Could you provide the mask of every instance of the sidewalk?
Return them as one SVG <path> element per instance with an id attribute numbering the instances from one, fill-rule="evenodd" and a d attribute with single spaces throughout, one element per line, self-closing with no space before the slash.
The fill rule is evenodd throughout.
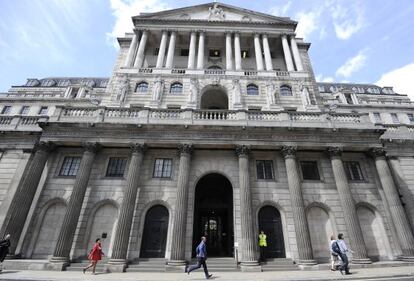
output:
<path id="1" fill-rule="evenodd" d="M 220 273 L 211 272 L 213 276 L 212 280 L 233 281 L 237 280 L 268 281 L 293 280 L 297 281 L 312 280 L 397 280 L 394 278 L 400 278 L 404 280 L 414 280 L 414 267 L 410 266 L 403 266 L 401 267 L 373 268 L 362 268 L 351 270 L 352 275 L 343 276 L 338 272 L 333 272 L 326 270 L 304 271 L 265 272 L 253 273 L 231 272 L 218 272 Z M 157 273 L 100 273 L 92 276 L 90 272 L 85 275 L 81 272 L 30 271 L 17 271 L 5 269 L 0 275 L 0 280 L 48 280 L 62 280 L 67 281 L 86 280 L 91 281 L 95 280 L 104 281 L 123 280 L 127 281 L 131 280 L 138 281 L 176 281 L 205 280 L 203 271 L 201 269 L 189 275 L 182 273 L 167 273 L 163 272 Z"/>

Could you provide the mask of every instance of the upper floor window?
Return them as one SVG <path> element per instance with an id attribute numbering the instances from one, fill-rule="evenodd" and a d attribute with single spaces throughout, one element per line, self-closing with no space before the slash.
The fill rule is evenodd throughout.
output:
<path id="1" fill-rule="evenodd" d="M 180 56 L 189 56 L 189 49 L 181 49 L 180 52 Z"/>
<path id="2" fill-rule="evenodd" d="M 59 173 L 60 176 L 76 176 L 77 173 L 79 169 L 81 160 L 81 157 L 65 157 Z"/>
<path id="3" fill-rule="evenodd" d="M 37 86 L 40 84 L 39 80 L 35 79 L 29 79 L 26 84 L 26 86 L 32 87 Z"/>
<path id="4" fill-rule="evenodd" d="M 414 124 L 414 114 L 410 113 L 408 113 L 407 116 L 409 120 L 410 124 Z"/>
<path id="5" fill-rule="evenodd" d="M 290 86 L 286 85 L 282 85 L 280 88 L 280 92 L 281 96 L 292 96 L 292 90 Z"/>
<path id="6" fill-rule="evenodd" d="M 361 168 L 359 162 L 353 161 L 346 161 L 348 162 L 344 162 L 345 166 L 345 170 L 347 175 L 347 178 L 350 180 L 360 181 L 364 179 L 363 176 Z"/>
<path id="7" fill-rule="evenodd" d="M 397 123 L 396 124 L 400 123 L 397 113 L 392 113 L 390 114 L 392 119 L 393 123 Z"/>
<path id="8" fill-rule="evenodd" d="M 177 82 L 175 83 L 173 83 L 170 88 L 170 93 L 175 94 L 181 94 L 183 89 L 183 85 L 181 83 Z"/>
<path id="9" fill-rule="evenodd" d="M 11 110 L 11 106 L 4 106 L 1 112 L 1 114 L 10 114 Z"/>
<path id="10" fill-rule="evenodd" d="M 172 173 L 172 159 L 159 158 L 155 160 L 153 173 L 153 177 L 156 178 L 170 178 Z"/>
<path id="11" fill-rule="evenodd" d="M 21 109 L 20 114 L 23 115 L 27 115 L 29 111 L 30 107 L 31 106 L 23 106 Z"/>
<path id="12" fill-rule="evenodd" d="M 376 123 L 378 123 L 382 122 L 380 113 L 378 112 L 374 112 L 373 115 Z"/>
<path id="13" fill-rule="evenodd" d="M 48 107 L 46 106 L 42 106 L 40 109 L 38 114 L 41 115 L 47 115 L 48 111 Z"/>
<path id="14" fill-rule="evenodd" d="M 212 57 L 220 57 L 220 50 L 216 49 L 210 49 L 209 52 L 209 56 Z"/>
<path id="15" fill-rule="evenodd" d="M 148 83 L 146 82 L 141 82 L 139 83 L 138 83 L 135 89 L 135 92 L 142 93 L 147 93 L 148 89 Z"/>
<path id="16" fill-rule="evenodd" d="M 320 177 L 318 169 L 317 162 L 315 161 L 301 161 L 300 164 L 301 167 L 303 180 L 320 180 Z"/>
<path id="17" fill-rule="evenodd" d="M 319 93 L 320 92 L 325 92 L 325 87 L 320 85 L 321 86 L 318 86 Z"/>
<path id="18" fill-rule="evenodd" d="M 258 160 L 257 162 L 256 160 L 257 175 L 257 179 L 274 179 L 273 168 L 273 161 L 271 160 Z"/>
<path id="19" fill-rule="evenodd" d="M 159 53 L 159 48 L 155 48 L 154 50 L 154 54 L 156 57 Z"/>
<path id="20" fill-rule="evenodd" d="M 74 99 L 76 98 L 80 89 L 79 87 L 73 87 L 71 88 L 70 89 L 69 98 Z"/>
<path id="21" fill-rule="evenodd" d="M 353 96 L 349 93 L 345 93 L 344 96 L 347 104 L 354 104 L 352 97 Z"/>
<path id="22" fill-rule="evenodd" d="M 259 90 L 257 85 L 253 84 L 249 84 L 248 86 L 247 84 L 247 95 L 257 95 L 259 94 Z"/>
<path id="23" fill-rule="evenodd" d="M 61 87 L 64 87 L 69 86 L 69 80 L 59 80 L 57 85 Z"/>
<path id="24" fill-rule="evenodd" d="M 248 50 L 242 50 L 241 53 L 241 57 L 244 58 L 242 59 L 249 58 L 249 54 Z"/>
<path id="25" fill-rule="evenodd" d="M 41 86 L 44 87 L 48 87 L 53 86 L 57 83 L 53 80 L 49 79 L 50 80 L 46 80 L 42 81 Z"/>
<path id="26" fill-rule="evenodd" d="M 127 162 L 126 158 L 116 157 L 111 157 L 109 160 L 107 169 L 106 174 L 107 177 L 123 177 L 125 168 L 126 166 L 126 162 Z"/>

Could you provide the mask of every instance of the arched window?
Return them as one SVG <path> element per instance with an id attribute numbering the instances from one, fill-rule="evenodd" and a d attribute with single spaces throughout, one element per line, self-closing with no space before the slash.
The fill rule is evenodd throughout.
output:
<path id="1" fill-rule="evenodd" d="M 170 93 L 173 94 L 181 94 L 183 89 L 183 85 L 181 83 L 177 82 L 176 82 L 172 84 L 170 88 Z"/>
<path id="2" fill-rule="evenodd" d="M 259 90 L 257 85 L 253 84 L 249 84 L 248 86 L 247 84 L 247 95 L 257 95 L 259 94 Z"/>
<path id="3" fill-rule="evenodd" d="M 142 93 L 147 93 L 148 89 L 148 83 L 146 82 L 141 82 L 139 83 L 138 83 L 136 87 L 135 92 Z"/>
<path id="4" fill-rule="evenodd" d="M 292 90 L 290 86 L 286 85 L 282 85 L 280 88 L 280 95 L 283 96 L 292 96 Z"/>

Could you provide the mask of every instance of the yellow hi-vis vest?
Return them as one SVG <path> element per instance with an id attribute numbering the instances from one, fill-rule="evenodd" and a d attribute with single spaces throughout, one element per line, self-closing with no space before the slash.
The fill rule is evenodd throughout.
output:
<path id="1" fill-rule="evenodd" d="M 266 236 L 265 234 L 259 234 L 259 246 L 262 247 L 267 247 Z"/>

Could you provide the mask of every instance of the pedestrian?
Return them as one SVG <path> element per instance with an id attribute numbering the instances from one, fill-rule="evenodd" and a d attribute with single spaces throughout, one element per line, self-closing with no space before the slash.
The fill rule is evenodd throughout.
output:
<path id="1" fill-rule="evenodd" d="M 211 278 L 213 274 L 209 274 L 208 271 L 206 263 L 207 256 L 206 243 L 206 238 L 207 237 L 203 236 L 200 243 L 197 247 L 196 250 L 197 264 L 191 266 L 187 268 L 186 269 L 187 274 L 189 275 L 191 271 L 201 268 L 202 265 L 203 267 L 206 278 L 207 279 Z"/>
<path id="2" fill-rule="evenodd" d="M 339 259 L 338 256 L 339 256 L 338 253 L 334 252 L 333 249 L 332 244 L 337 241 L 336 240 L 334 235 L 331 235 L 330 247 L 331 263 L 331 271 L 336 271 L 338 266 L 338 264 L 337 264 Z"/>
<path id="3" fill-rule="evenodd" d="M 267 237 L 263 230 L 262 229 L 259 235 L 259 242 L 260 256 L 260 260 L 261 262 L 265 262 L 266 260 L 265 253 L 267 245 L 266 237 L 267 239 Z"/>
<path id="4" fill-rule="evenodd" d="M 88 256 L 89 261 L 90 259 L 90 264 L 85 268 L 83 270 L 84 275 L 86 271 L 87 270 L 92 267 L 92 274 L 96 274 L 95 269 L 96 271 L 96 266 L 99 260 L 101 260 L 102 256 L 104 256 L 104 254 L 102 250 L 102 247 L 100 238 L 98 238 L 97 237 L 96 242 L 93 247 Z"/>
<path id="5" fill-rule="evenodd" d="M 10 241 L 10 234 L 7 234 L 4 238 L 4 239 L 0 241 L 0 258 L 1 266 L 0 271 L 2 271 L 3 266 L 3 262 L 9 252 L 9 248 L 11 244 Z"/>
<path id="6" fill-rule="evenodd" d="M 341 265 L 339 268 L 341 274 L 345 274 L 348 275 L 353 274 L 349 272 L 349 263 L 347 255 L 348 252 L 354 253 L 353 252 L 351 249 L 348 249 L 344 240 L 343 234 L 339 232 L 338 236 L 338 240 L 336 241 L 339 247 L 340 251 L 338 254 L 342 261 Z"/>

